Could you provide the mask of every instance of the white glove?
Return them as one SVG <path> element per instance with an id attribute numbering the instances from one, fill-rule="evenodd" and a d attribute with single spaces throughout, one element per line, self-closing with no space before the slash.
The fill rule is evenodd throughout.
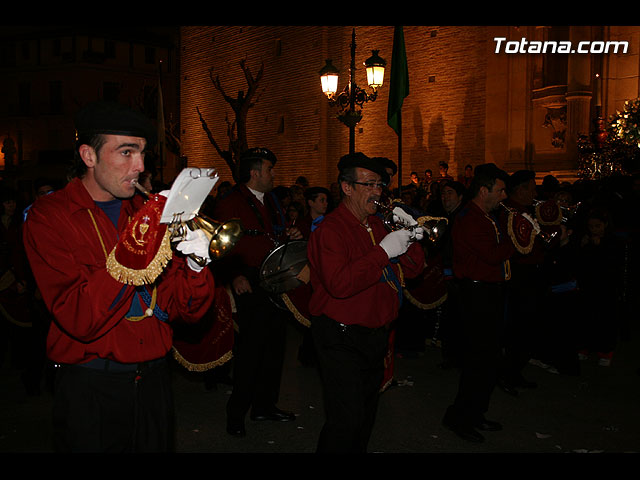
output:
<path id="1" fill-rule="evenodd" d="M 380 246 L 384 249 L 390 259 L 398 256 L 404 254 L 407 250 L 411 241 L 412 234 L 409 230 L 401 229 L 387 234 L 380 242 Z"/>
<path id="2" fill-rule="evenodd" d="M 414 241 L 419 241 L 423 239 L 424 235 L 424 231 L 423 227 L 419 226 L 415 226 L 417 227 L 412 228 L 409 230 L 411 234 L 411 240 Z"/>
<path id="3" fill-rule="evenodd" d="M 417 224 L 417 221 L 402 208 L 400 207 L 395 207 L 393 210 L 393 219 L 395 223 L 399 223 L 405 226 L 412 226 Z"/>
<path id="4" fill-rule="evenodd" d="M 187 263 L 190 268 L 199 273 L 211 260 L 209 253 L 209 240 L 202 230 L 197 230 L 193 231 L 187 228 L 186 229 L 186 237 L 176 245 L 176 249 L 187 256 Z M 189 254 L 193 254 L 205 260 L 204 265 L 198 264 Z"/>

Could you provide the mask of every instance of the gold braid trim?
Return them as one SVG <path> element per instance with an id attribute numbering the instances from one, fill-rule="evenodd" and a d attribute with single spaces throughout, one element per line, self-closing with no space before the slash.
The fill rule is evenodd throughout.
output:
<path id="1" fill-rule="evenodd" d="M 535 229 L 531 230 L 529 245 L 525 247 L 521 246 L 517 240 L 517 236 L 513 230 L 513 213 L 510 211 L 508 219 L 508 233 L 511 238 L 516 250 L 522 254 L 527 254 L 532 251 L 536 234 Z"/>
<path id="2" fill-rule="evenodd" d="M 203 364 L 195 364 L 185 359 L 180 353 L 175 346 L 172 346 L 172 354 L 177 363 L 186 369 L 193 372 L 201 372 L 209 370 L 224 364 L 233 358 L 232 350 L 230 350 L 217 359 Z M 232 319 L 229 316 L 224 314 L 224 310 L 220 307 L 215 310 L 223 316 L 223 322 L 228 322 Z M 228 330 L 224 329 L 217 337 L 218 338 Z M 220 321 L 220 319 L 216 319 L 216 321 Z"/>
<path id="3" fill-rule="evenodd" d="M 306 327 L 310 327 L 311 325 L 310 321 L 302 315 L 290 299 L 287 294 L 282 292 L 281 297 L 283 301 L 287 307 L 291 312 L 299 323 Z"/>
<path id="4" fill-rule="evenodd" d="M 136 286 L 153 283 L 157 277 L 161 274 L 164 268 L 172 257 L 172 252 L 170 242 L 170 234 L 167 228 L 164 235 L 160 246 L 156 255 L 146 268 L 142 270 L 137 270 L 126 267 L 118 263 L 115 256 L 116 245 L 109 255 L 106 263 L 107 269 L 113 278 L 122 283 L 136 285 Z"/>
<path id="5" fill-rule="evenodd" d="M 194 364 L 186 360 L 178 351 L 173 345 L 172 348 L 172 354 L 175 360 L 183 367 L 190 371 L 195 372 L 201 372 L 209 370 L 222 365 L 230 360 L 233 356 L 230 350 L 218 359 L 204 364 Z"/>
<path id="6" fill-rule="evenodd" d="M 420 216 L 422 217 L 417 218 L 418 225 L 422 226 L 423 227 L 426 222 L 435 220 L 438 221 L 446 221 L 444 222 L 448 224 L 448 218 L 444 217 L 424 216 Z"/>
<path id="7" fill-rule="evenodd" d="M 404 292 L 405 297 L 415 306 L 419 308 L 424 310 L 428 310 L 436 308 L 441 305 L 448 299 L 448 295 L 445 291 L 444 295 L 434 302 L 427 304 L 421 302 L 411 295 L 409 291 L 405 289 Z"/>

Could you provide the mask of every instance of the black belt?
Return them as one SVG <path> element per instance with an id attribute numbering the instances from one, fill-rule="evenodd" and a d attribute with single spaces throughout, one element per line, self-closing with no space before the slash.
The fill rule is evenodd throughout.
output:
<path id="1" fill-rule="evenodd" d="M 78 364 L 78 366 L 106 372 L 110 372 L 114 373 L 119 372 L 139 372 L 151 367 L 159 364 L 165 361 L 165 357 L 144 362 L 130 363 L 122 363 L 109 359 L 97 358 L 82 364 Z"/>
<path id="2" fill-rule="evenodd" d="M 488 286 L 501 286 L 505 284 L 506 283 L 505 281 L 487 282 L 489 281 L 474 280 L 466 278 L 464 278 L 459 281 L 463 283 Z"/>
<path id="3" fill-rule="evenodd" d="M 389 324 L 378 327 L 368 327 L 363 325 L 355 324 L 344 324 L 332 319 L 325 315 L 321 315 L 323 316 L 313 317 L 312 320 L 317 319 L 321 319 L 333 325 L 336 325 L 341 331 L 346 332 L 352 331 L 355 332 L 371 334 L 384 330 L 386 331 L 389 330 Z"/>

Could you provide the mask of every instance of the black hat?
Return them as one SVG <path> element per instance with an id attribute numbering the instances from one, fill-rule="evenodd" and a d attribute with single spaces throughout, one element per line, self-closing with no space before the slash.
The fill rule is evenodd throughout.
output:
<path id="1" fill-rule="evenodd" d="M 529 170 L 518 170 L 512 174 L 509 178 L 507 185 L 509 192 L 521 185 L 528 182 L 533 179 L 534 181 L 536 177 L 536 172 Z"/>
<path id="2" fill-rule="evenodd" d="M 141 113 L 123 105 L 113 102 L 101 101 L 97 101 L 87 105 L 77 113 L 75 120 L 77 135 L 79 140 L 98 134 L 122 135 L 126 136 L 141 137 L 146 139 L 148 144 L 155 144 L 157 137 L 156 129 L 148 118 Z"/>
<path id="3" fill-rule="evenodd" d="M 270 161 L 274 166 L 277 161 L 275 154 L 268 149 L 260 147 L 254 147 L 256 148 L 251 148 L 243 152 L 240 157 L 240 163 L 244 162 L 251 159 L 264 159 Z"/>
<path id="4" fill-rule="evenodd" d="M 390 178 L 382 161 L 377 158 L 371 158 L 360 152 L 355 152 L 355 153 L 344 155 L 340 160 L 338 164 L 338 168 L 341 172 L 349 168 L 353 168 L 357 167 L 366 169 L 374 172 L 380 175 L 382 180 L 385 184 L 389 184 Z"/>
<path id="5" fill-rule="evenodd" d="M 384 157 L 373 157 L 372 159 L 376 161 L 378 161 L 382 163 L 384 167 L 392 170 L 392 174 L 395 175 L 397 172 L 397 165 L 391 159 Z"/>

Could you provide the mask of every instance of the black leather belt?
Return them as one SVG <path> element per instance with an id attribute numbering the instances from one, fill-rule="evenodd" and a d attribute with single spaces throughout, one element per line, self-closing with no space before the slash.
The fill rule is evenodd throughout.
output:
<path id="1" fill-rule="evenodd" d="M 89 368 L 106 372 L 139 372 L 151 367 L 159 364 L 165 361 L 165 356 L 161 358 L 143 362 L 131 363 L 122 363 L 114 360 L 98 358 L 82 364 L 78 364 L 78 366 Z"/>
<path id="2" fill-rule="evenodd" d="M 459 280 L 463 283 L 473 284 L 477 285 L 494 286 L 501 286 L 505 284 L 507 282 L 502 281 L 496 282 L 490 282 L 478 280 L 474 280 L 466 278 Z"/>

